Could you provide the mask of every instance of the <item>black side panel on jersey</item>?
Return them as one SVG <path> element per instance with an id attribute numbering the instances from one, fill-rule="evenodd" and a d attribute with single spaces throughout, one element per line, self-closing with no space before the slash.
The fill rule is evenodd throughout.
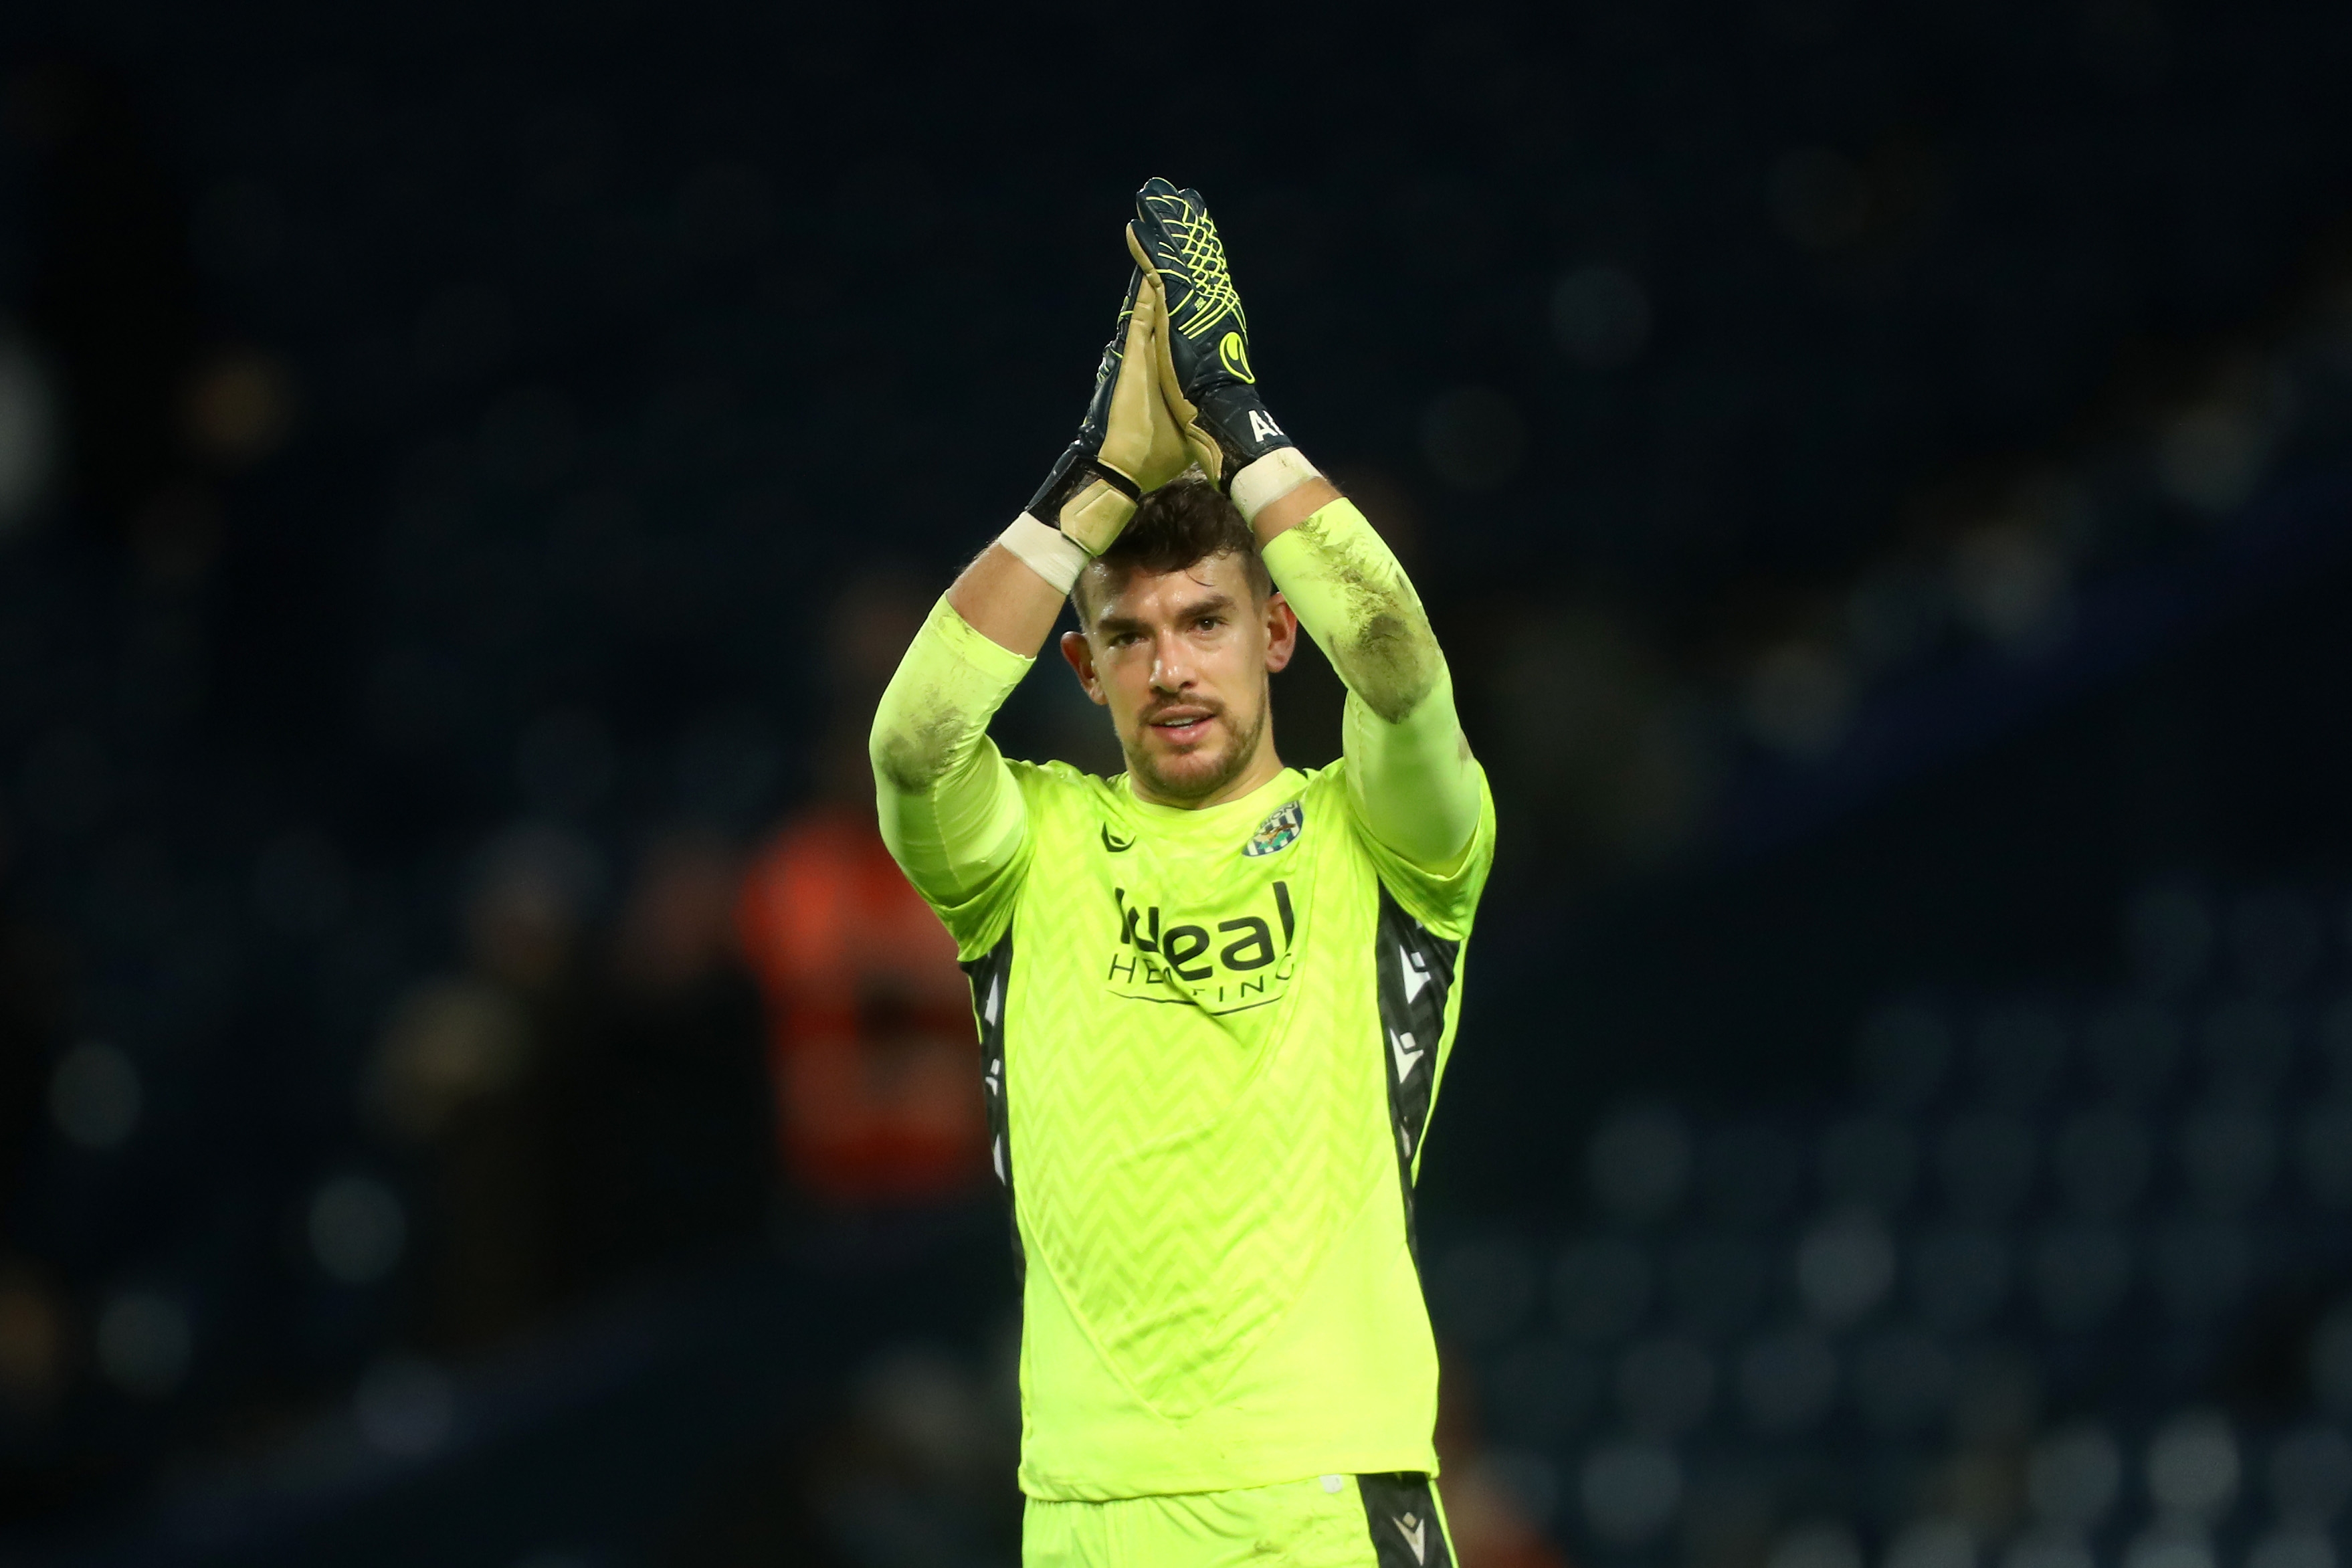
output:
<path id="1" fill-rule="evenodd" d="M 1379 1568 L 1454 1568 L 1455 1558 L 1435 1507 L 1429 1477 L 1414 1472 L 1360 1474 L 1357 1479 Z"/>
<path id="2" fill-rule="evenodd" d="M 1438 1056 L 1460 943 L 1437 938 L 1409 916 L 1382 887 L 1376 940 L 1376 974 L 1392 1131 L 1396 1139 L 1408 1242 L 1418 1258 L 1411 1172 L 1426 1128 L 1434 1088 Z"/>
<path id="3" fill-rule="evenodd" d="M 992 1169 L 1005 1190 L 1009 1205 L 1013 1191 L 1013 1170 L 1010 1142 L 1004 1040 L 1008 990 L 1013 954 L 1013 934 L 1009 927 L 1004 936 L 984 956 L 961 963 L 971 985 L 979 1036 Z M 1025 1261 L 1015 1221 L 1013 1245 L 1017 1278 L 1025 1282 Z"/>

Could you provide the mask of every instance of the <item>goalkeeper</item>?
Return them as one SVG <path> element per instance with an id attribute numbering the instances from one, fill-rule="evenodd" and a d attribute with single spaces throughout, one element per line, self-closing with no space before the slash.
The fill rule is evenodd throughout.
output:
<path id="1" fill-rule="evenodd" d="M 1021 1360 L 1024 1563 L 1034 1564 L 1341 1564 L 1452 1568 L 1433 1477 L 1437 1365 L 1415 1258 L 1412 1181 L 1458 1012 L 1461 952 L 1493 857 L 1494 806 L 1460 730 L 1448 673 L 1422 606 L 1397 562 L 1354 506 L 1307 463 L 1258 400 L 1243 312 L 1201 197 L 1155 179 L 1141 191 L 1128 240 L 1139 263 L 1078 436 L 1021 517 L 959 576 L 910 647 L 877 712 L 871 742 L 884 837 L 907 874 L 955 934 L 973 989 L 996 1173 L 1012 1194 L 1025 1302 Z M 1077 615 L 1059 650 L 1116 729 L 1129 771 L 1110 780 L 1003 758 L 985 731 L 1057 620 L 1066 595 Z M 1317 773 L 1286 768 L 1276 754 L 1267 679 L 1289 661 L 1302 623 L 1348 684 L 1344 760 Z"/>

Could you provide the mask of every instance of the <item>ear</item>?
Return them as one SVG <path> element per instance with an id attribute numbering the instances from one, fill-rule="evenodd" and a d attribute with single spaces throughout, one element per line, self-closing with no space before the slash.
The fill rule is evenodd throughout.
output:
<path id="1" fill-rule="evenodd" d="M 1276 592 L 1269 595 L 1265 609 L 1266 637 L 1266 668 L 1270 674 L 1284 669 L 1295 655 L 1298 632 L 1298 624 L 1295 614 L 1282 595 Z"/>
<path id="2" fill-rule="evenodd" d="M 1066 630 L 1059 640 L 1060 651 L 1090 700 L 1098 706 L 1107 702 L 1095 666 L 1090 644 L 1081 632 Z"/>

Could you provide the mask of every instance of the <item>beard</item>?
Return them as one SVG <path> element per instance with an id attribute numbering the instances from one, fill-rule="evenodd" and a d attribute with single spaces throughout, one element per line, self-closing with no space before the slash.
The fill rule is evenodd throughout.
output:
<path id="1" fill-rule="evenodd" d="M 1204 747 L 1168 760 L 1178 765 L 1171 769 L 1139 739 L 1136 743 L 1122 745 L 1130 775 L 1143 783 L 1152 797 L 1170 802 L 1192 802 L 1216 795 L 1246 770 L 1255 753 L 1266 722 L 1267 707 L 1260 703 L 1244 731 L 1232 725 L 1230 710 L 1220 704 L 1214 711 L 1219 729 L 1230 738 L 1221 754 L 1208 755 Z M 1140 728 L 1149 731 L 1148 717 Z"/>

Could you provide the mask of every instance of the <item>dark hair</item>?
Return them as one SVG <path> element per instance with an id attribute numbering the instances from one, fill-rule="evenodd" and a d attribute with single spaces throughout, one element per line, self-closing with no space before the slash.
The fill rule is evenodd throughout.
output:
<path id="1" fill-rule="evenodd" d="M 1243 559 L 1255 598 L 1262 602 L 1272 591 L 1272 581 L 1260 557 L 1252 528 L 1215 484 L 1195 470 L 1143 497 L 1129 522 L 1115 542 L 1097 560 L 1113 583 L 1122 583 L 1138 569 L 1155 575 L 1181 571 L 1207 559 L 1230 552 Z M 1093 570 L 1090 565 L 1073 586 L 1072 600 L 1083 626 L 1088 612 L 1084 595 Z"/>

